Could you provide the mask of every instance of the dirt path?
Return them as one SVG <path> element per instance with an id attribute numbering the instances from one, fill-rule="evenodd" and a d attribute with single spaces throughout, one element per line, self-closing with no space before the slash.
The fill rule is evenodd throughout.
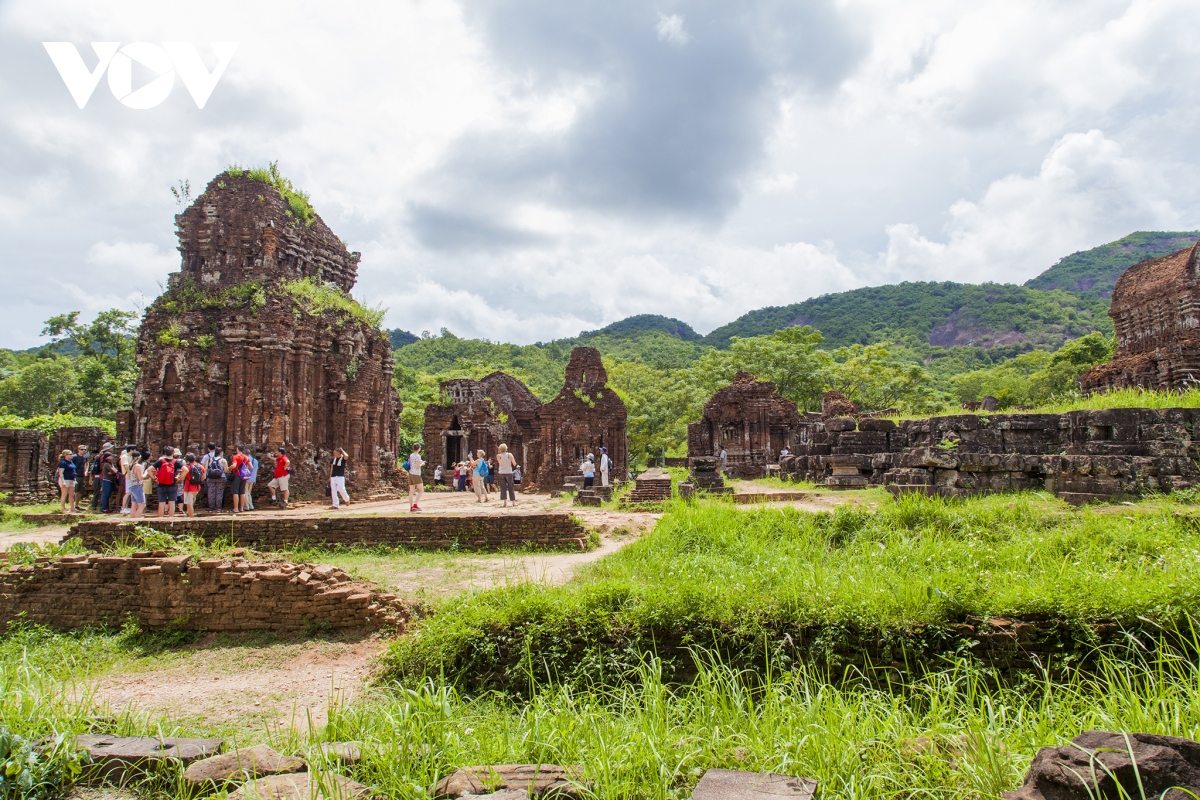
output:
<path id="1" fill-rule="evenodd" d="M 115 712 L 127 708 L 143 713 L 165 714 L 178 722 L 190 722 L 207 727 L 229 725 L 244 728 L 289 725 L 302 731 L 326 724 L 330 704 L 350 701 L 360 692 L 373 667 L 373 661 L 387 647 L 387 640 L 376 637 L 345 641 L 312 640 L 263 642 L 251 636 L 229 637 L 209 636 L 191 647 L 105 676 L 92 685 L 95 701 Z"/>

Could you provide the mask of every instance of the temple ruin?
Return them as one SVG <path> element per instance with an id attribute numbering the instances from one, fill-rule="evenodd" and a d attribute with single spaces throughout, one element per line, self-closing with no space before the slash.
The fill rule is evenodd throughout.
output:
<path id="1" fill-rule="evenodd" d="M 504 443 L 520 464 L 525 465 L 530 460 L 530 447 L 536 447 L 538 434 L 537 417 L 541 404 L 537 397 L 520 381 L 502 372 L 495 372 L 478 381 L 466 378 L 442 381 L 440 402 L 426 406 L 423 440 L 426 461 L 449 468 L 481 449 L 493 456 L 499 444 Z"/>
<path id="2" fill-rule="evenodd" d="M 569 476 L 577 474 L 582 461 L 591 453 L 599 460 L 602 447 L 606 447 L 612 466 L 612 480 L 624 479 L 627 474 L 626 409 L 622 400 L 607 385 L 607 375 L 598 349 L 587 347 L 573 348 L 566 371 L 563 389 L 549 402 L 543 405 L 521 381 L 498 371 L 478 381 L 458 378 L 441 383 L 441 401 L 427 406 L 423 436 L 427 461 L 449 467 L 480 448 L 493 456 L 499 443 L 506 443 L 527 476 L 525 483 L 557 490 Z"/>
<path id="3" fill-rule="evenodd" d="M 701 421 L 688 425 L 688 454 L 693 459 L 717 454 L 723 445 L 726 451 L 727 474 L 742 478 L 762 477 L 767 465 L 777 463 L 782 449 L 792 449 L 799 444 L 801 421 L 796 404 L 777 394 L 773 383 L 757 381 L 752 375 L 739 371 L 731 384 L 721 389 L 705 404 Z"/>
<path id="4" fill-rule="evenodd" d="M 4 428 L 0 430 L 0 493 L 6 493 L 9 504 L 40 502 L 51 494 L 51 488 L 45 468 L 49 461 L 49 448 L 46 435 L 40 431 Z"/>
<path id="5" fill-rule="evenodd" d="M 1200 383 L 1200 248 L 1199 244 L 1163 257 L 1148 259 L 1131 267 L 1120 276 L 1114 289 L 1109 314 L 1113 320 L 1118 346 L 1112 361 L 1095 367 L 1081 379 L 1081 387 L 1088 392 L 1130 387 L 1164 390 L 1177 390 Z"/>
<path id="6" fill-rule="evenodd" d="M 392 384 L 393 360 L 387 335 L 348 294 L 355 282 L 360 253 L 352 253 L 301 197 L 235 169 L 218 175 L 183 213 L 175 216 L 182 263 L 180 271 L 169 276 L 167 289 L 148 309 L 139 334 L 133 416 L 122 419 L 136 443 L 156 451 L 163 444 L 200 452 L 209 440 L 228 449 L 247 444 L 262 460 L 277 446 L 288 446 L 295 474 L 294 487 L 302 491 L 323 485 L 332 448 L 343 447 L 349 454 L 347 484 L 362 492 L 395 477 L 400 403 Z"/>

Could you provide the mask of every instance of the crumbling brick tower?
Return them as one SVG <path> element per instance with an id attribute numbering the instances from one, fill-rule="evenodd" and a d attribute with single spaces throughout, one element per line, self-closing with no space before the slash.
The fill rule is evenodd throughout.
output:
<path id="1" fill-rule="evenodd" d="M 264 486 L 271 473 L 265 458 L 275 446 L 287 445 L 294 466 L 293 491 L 316 493 L 324 483 L 332 447 L 344 447 L 350 455 L 346 483 L 356 491 L 368 490 L 395 477 L 400 403 L 391 383 L 393 363 L 389 341 L 371 314 L 350 297 L 359 260 L 288 184 L 261 180 L 265 175 L 232 170 L 216 176 L 190 207 L 176 217 L 182 268 L 169 276 L 168 289 L 148 308 L 138 339 L 133 435 L 138 443 L 156 450 L 166 444 L 200 452 L 206 442 L 218 442 L 228 450 L 239 444 L 249 445 L 264 462 L 259 484 Z"/>
<path id="2" fill-rule="evenodd" d="M 627 411 L 623 402 L 612 388 L 607 386 L 607 375 L 599 351 L 590 347 L 573 348 L 566 371 L 564 387 L 555 398 L 541 408 L 539 415 L 540 433 L 537 446 L 528 448 L 526 473 L 535 476 L 537 485 L 546 489 L 557 489 L 563 485 L 567 476 L 578 474 L 581 461 L 591 452 L 599 463 L 601 446 L 606 448 L 613 465 L 610 474 L 612 480 L 625 480 L 628 472 L 628 460 L 626 430 Z"/>
<path id="3" fill-rule="evenodd" d="M 1200 244 L 1167 256 L 1145 260 L 1126 270 L 1116 282 L 1109 312 L 1116 332 L 1117 348 L 1112 362 L 1095 367 L 1081 379 L 1081 387 L 1088 392 L 1128 387 L 1142 387 L 1148 389 L 1180 389 L 1200 383 Z"/>
<path id="4" fill-rule="evenodd" d="M 715 455 L 723 444 L 726 449 L 729 473 L 737 477 L 749 478 L 762 477 L 766 465 L 777 462 L 782 448 L 795 449 L 801 424 L 796 404 L 777 394 L 775 383 L 757 381 L 751 374 L 739 371 L 732 382 L 715 393 L 704 406 L 701 421 L 688 425 L 688 453 L 691 459 Z"/>

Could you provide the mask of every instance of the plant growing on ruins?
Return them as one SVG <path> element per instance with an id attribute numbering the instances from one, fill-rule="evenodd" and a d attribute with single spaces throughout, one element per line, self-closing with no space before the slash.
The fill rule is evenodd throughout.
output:
<path id="1" fill-rule="evenodd" d="M 210 349 L 216 345 L 217 341 L 215 336 L 211 334 L 204 334 L 196 337 L 195 343 L 198 348 L 202 350 L 206 350 Z"/>
<path id="2" fill-rule="evenodd" d="M 157 336 L 157 341 L 159 345 L 166 347 L 173 347 L 180 348 L 188 346 L 188 342 L 182 338 L 184 331 L 183 326 L 178 322 L 172 322 L 170 325 L 160 330 Z"/>
<path id="3" fill-rule="evenodd" d="M 595 402 L 591 397 L 582 391 L 582 389 L 577 388 L 573 392 L 574 397 L 584 403 L 590 408 L 595 408 Z"/>
<path id="4" fill-rule="evenodd" d="M 356 321 L 379 330 L 386 310 L 379 308 L 371 308 L 365 307 L 335 284 L 319 282 L 310 278 L 282 282 L 279 287 L 283 294 L 293 299 L 304 312 L 317 316 L 332 312 L 341 322 Z"/>
<path id="5" fill-rule="evenodd" d="M 346 379 L 350 382 L 356 381 L 358 376 L 360 365 L 360 360 L 358 356 L 354 356 L 347 365 L 345 371 Z"/>
<path id="6" fill-rule="evenodd" d="M 306 225 L 312 225 L 316 218 L 316 213 L 311 204 L 308 194 L 296 188 L 289 179 L 282 176 L 278 167 L 278 161 L 271 161 L 266 168 L 243 168 L 236 164 L 231 165 L 225 172 L 232 177 L 240 177 L 244 175 L 248 178 L 266 183 L 275 188 L 288 206 L 287 215 Z M 218 185 L 223 187 L 223 183 Z"/>

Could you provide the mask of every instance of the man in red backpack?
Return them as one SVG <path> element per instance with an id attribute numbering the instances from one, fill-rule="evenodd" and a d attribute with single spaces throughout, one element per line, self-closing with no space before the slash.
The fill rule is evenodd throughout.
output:
<path id="1" fill-rule="evenodd" d="M 158 516 L 173 516 L 177 499 L 176 472 L 181 469 L 183 462 L 178 460 L 174 457 L 174 447 L 167 446 L 163 448 L 162 455 L 154 464 L 154 474 L 157 482 Z"/>

